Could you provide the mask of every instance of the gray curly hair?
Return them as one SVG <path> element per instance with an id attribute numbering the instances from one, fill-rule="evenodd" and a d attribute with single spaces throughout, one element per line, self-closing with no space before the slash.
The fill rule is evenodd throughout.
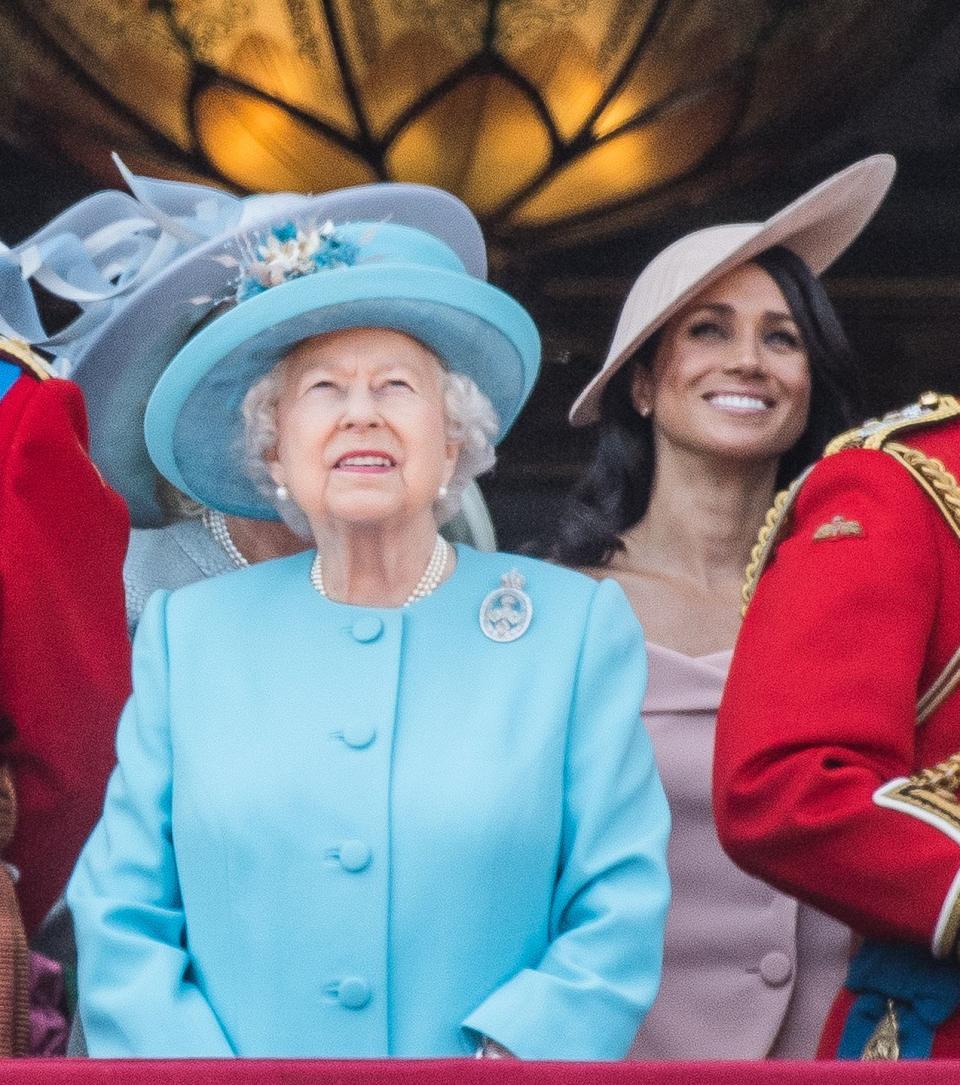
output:
<path id="1" fill-rule="evenodd" d="M 490 401 L 471 378 L 443 367 L 441 362 L 441 383 L 447 440 L 461 445 L 456 466 L 445 495 L 434 502 L 433 511 L 439 526 L 458 513 L 463 491 L 471 481 L 494 466 L 495 456 L 493 441 L 499 430 L 499 418 Z M 282 388 L 283 364 L 282 360 L 248 390 L 242 404 L 243 428 L 243 459 L 245 471 L 291 529 L 303 538 L 312 538 L 308 518 L 292 498 L 278 499 L 266 457 L 277 445 L 276 410 Z"/>

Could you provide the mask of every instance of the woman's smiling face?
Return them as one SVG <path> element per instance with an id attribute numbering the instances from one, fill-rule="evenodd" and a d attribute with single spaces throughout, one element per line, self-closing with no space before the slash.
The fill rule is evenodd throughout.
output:
<path id="1" fill-rule="evenodd" d="M 432 508 L 440 487 L 450 481 L 460 447 L 446 438 L 441 366 L 436 356 L 419 342 L 400 332 L 379 328 L 356 328 L 324 334 L 298 343 L 282 361 L 282 389 L 276 410 L 277 442 L 269 465 L 274 482 L 285 485 L 315 530 L 332 522 L 369 525 L 413 518 Z"/>
<path id="2" fill-rule="evenodd" d="M 770 275 L 755 264 L 745 264 L 710 285 L 663 327 L 650 369 L 638 367 L 631 387 L 632 404 L 642 413 L 652 413 L 656 438 L 686 449 L 738 460 L 776 460 L 795 444 L 806 428 L 810 402 L 811 382 L 807 351 L 782 293 Z"/>

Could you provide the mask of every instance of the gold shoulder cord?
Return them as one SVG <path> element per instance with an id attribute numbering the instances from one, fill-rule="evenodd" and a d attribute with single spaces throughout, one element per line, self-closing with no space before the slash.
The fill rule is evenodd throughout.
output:
<path id="1" fill-rule="evenodd" d="M 892 436 L 916 428 L 923 428 L 960 415 L 960 404 L 955 397 L 926 391 L 919 398 L 917 402 L 903 409 L 891 412 L 879 419 L 871 419 L 860 426 L 843 433 L 829 442 L 824 453 L 825 457 L 850 448 L 862 448 L 874 451 L 883 448 Z"/>
<path id="2" fill-rule="evenodd" d="M 834 438 L 825 449 L 824 458 L 848 449 L 861 448 L 889 451 L 908 468 L 946 515 L 946 497 L 952 478 L 940 461 L 928 460 L 915 450 L 899 444 L 887 446 L 892 435 L 917 427 L 923 427 L 960 415 L 960 405 L 954 397 L 927 392 L 920 397 L 917 403 L 878 419 L 871 420 Z M 745 615 L 761 575 L 772 557 L 779 539 L 787 529 L 790 511 L 802 483 L 809 472 L 809 468 L 787 489 L 778 494 L 761 528 L 746 569 L 741 596 L 741 617 Z M 960 521 L 947 517 L 960 538 Z M 907 450 L 911 462 L 901 453 L 900 449 Z M 955 508 L 960 515 L 960 500 Z"/>
<path id="3" fill-rule="evenodd" d="M 882 451 L 890 455 L 906 469 L 933 501 L 956 537 L 960 541 L 960 486 L 954 476 L 940 460 L 927 456 L 918 450 L 898 442 L 891 442 L 882 446 Z M 960 649 L 958 649 L 931 685 L 920 698 L 917 705 L 917 725 L 922 725 L 954 691 L 960 684 Z"/>
<path id="4" fill-rule="evenodd" d="M 883 445 L 882 450 L 890 455 L 905 467 L 937 506 L 953 532 L 960 539 L 960 487 L 952 474 L 940 460 L 927 456 L 918 450 L 898 442 L 891 442 Z"/>
<path id="5" fill-rule="evenodd" d="M 741 592 L 741 618 L 745 615 L 761 575 L 769 562 L 780 538 L 789 525 L 789 514 L 800 487 L 812 468 L 812 466 L 805 471 L 786 489 L 777 494 L 760 530 L 744 575 L 744 581 Z"/>

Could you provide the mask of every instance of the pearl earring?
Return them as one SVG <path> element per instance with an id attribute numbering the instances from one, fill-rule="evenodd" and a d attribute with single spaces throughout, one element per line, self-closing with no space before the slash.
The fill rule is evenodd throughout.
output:
<path id="1" fill-rule="evenodd" d="M 652 409 L 650 405 L 645 404 L 639 409 L 639 413 L 641 417 L 646 418 L 650 417 L 652 413 Z"/>
<path id="2" fill-rule="evenodd" d="M 276 497 L 278 501 L 286 501 L 289 496 L 289 492 L 286 486 L 281 483 L 276 486 L 275 491 Z"/>
<path id="3" fill-rule="evenodd" d="M 448 494 L 448 487 L 445 485 L 441 485 L 438 490 L 438 499 L 444 499 Z"/>

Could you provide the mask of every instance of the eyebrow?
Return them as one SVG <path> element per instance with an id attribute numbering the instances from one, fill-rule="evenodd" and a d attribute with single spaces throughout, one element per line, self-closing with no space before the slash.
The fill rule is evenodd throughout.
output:
<path id="1" fill-rule="evenodd" d="M 353 368 L 351 360 L 340 357 L 332 357 L 321 359 L 313 359 L 303 362 L 301 366 L 302 372 L 307 373 L 322 369 L 337 372 Z M 373 373 L 380 373 L 394 368 L 412 371 L 417 368 L 414 362 L 394 358 L 378 360 L 372 364 Z"/>
<path id="2" fill-rule="evenodd" d="M 731 316 L 735 314 L 735 310 L 733 306 L 723 303 L 705 303 L 696 306 L 690 310 L 690 315 L 706 310 L 724 316 Z M 795 317 L 788 311 L 774 310 L 768 310 L 762 315 L 776 319 L 781 319 L 796 323 Z"/>

